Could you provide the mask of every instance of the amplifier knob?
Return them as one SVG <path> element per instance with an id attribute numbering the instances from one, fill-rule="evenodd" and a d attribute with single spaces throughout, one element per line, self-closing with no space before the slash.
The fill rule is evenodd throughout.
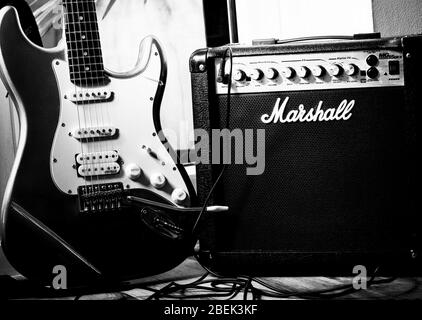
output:
<path id="1" fill-rule="evenodd" d="M 331 76 L 337 77 L 341 75 L 343 73 L 343 69 L 340 65 L 336 64 L 331 64 L 328 70 Z"/>
<path id="2" fill-rule="evenodd" d="M 166 179 L 164 175 L 160 173 L 155 173 L 151 175 L 150 181 L 152 186 L 157 189 L 160 189 L 164 187 L 166 183 Z"/>
<path id="3" fill-rule="evenodd" d="M 372 79 L 374 79 L 378 77 L 379 73 L 378 69 L 374 67 L 372 67 L 367 70 L 367 76 Z"/>
<path id="4" fill-rule="evenodd" d="M 317 65 L 319 66 L 313 66 L 311 70 L 313 75 L 317 77 L 321 77 L 324 76 L 324 75 L 326 71 L 324 67 Z"/>
<path id="5" fill-rule="evenodd" d="M 236 81 L 242 81 L 246 79 L 246 73 L 242 70 L 238 69 L 234 71 L 233 75 L 233 79 Z"/>
<path id="6" fill-rule="evenodd" d="M 281 69 L 281 73 L 285 78 L 290 79 L 294 77 L 295 75 L 295 70 L 293 68 L 289 67 L 284 67 Z"/>
<path id="7" fill-rule="evenodd" d="M 301 78 L 307 78 L 309 76 L 310 72 L 309 68 L 305 66 L 301 66 L 298 71 L 298 76 Z"/>
<path id="8" fill-rule="evenodd" d="M 142 172 L 142 170 L 137 164 L 131 163 L 126 166 L 124 171 L 127 177 L 132 180 L 136 180 L 141 176 Z"/>
<path id="9" fill-rule="evenodd" d="M 263 75 L 263 74 L 262 70 L 256 68 L 251 71 L 250 76 L 253 80 L 258 81 L 262 79 Z"/>
<path id="10" fill-rule="evenodd" d="M 345 73 L 350 76 L 356 75 L 359 70 L 359 68 L 354 64 L 349 64 L 345 66 Z"/>
<path id="11" fill-rule="evenodd" d="M 177 188 L 172 192 L 172 193 L 171 197 L 173 201 L 177 204 L 182 204 L 187 198 L 187 194 L 183 189 Z"/>
<path id="12" fill-rule="evenodd" d="M 367 57 L 366 61 L 368 65 L 373 67 L 377 65 L 379 60 L 378 57 L 372 54 Z"/>
<path id="13" fill-rule="evenodd" d="M 277 69 L 273 68 L 268 68 L 265 73 L 265 75 L 268 79 L 273 80 L 277 78 L 279 74 Z"/>

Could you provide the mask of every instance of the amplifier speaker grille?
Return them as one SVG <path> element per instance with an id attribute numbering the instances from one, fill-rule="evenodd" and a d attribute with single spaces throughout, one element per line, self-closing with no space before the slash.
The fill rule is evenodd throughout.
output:
<path id="1" fill-rule="evenodd" d="M 295 251 L 312 252 L 390 250 L 402 246 L 409 228 L 404 225 L 409 222 L 403 209 L 409 194 L 406 184 L 406 148 L 404 100 L 404 88 L 382 88 L 378 89 L 333 90 L 310 92 L 285 92 L 277 94 L 263 94 L 235 95 L 231 96 L 230 128 L 266 129 L 266 164 L 264 174 L 256 176 L 247 176 L 244 165 L 229 165 L 217 189 L 215 202 L 228 205 L 231 209 L 230 214 L 217 219 L 214 249 L 218 251 Z M 350 120 L 319 122 L 274 123 L 265 124 L 260 121 L 262 115 L 271 113 L 277 97 L 283 101 L 286 96 L 290 97 L 286 112 L 303 104 L 306 109 L 317 106 L 320 100 L 326 108 L 338 106 L 343 99 L 356 100 Z M 211 105 L 211 114 L 217 115 L 210 124 L 214 128 L 226 128 L 227 97 L 221 94 Z"/>

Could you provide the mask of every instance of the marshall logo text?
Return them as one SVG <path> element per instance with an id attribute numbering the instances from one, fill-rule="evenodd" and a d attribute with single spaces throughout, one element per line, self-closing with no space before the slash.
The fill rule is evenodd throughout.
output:
<path id="1" fill-rule="evenodd" d="M 262 115 L 261 121 L 266 124 L 273 122 L 274 123 L 313 122 L 322 121 L 349 120 L 352 115 L 352 110 L 355 104 L 355 100 L 348 101 L 346 99 L 341 102 L 338 107 L 323 109 L 323 101 L 319 102 L 317 107 L 306 110 L 304 105 L 300 104 L 297 109 L 290 110 L 286 114 L 285 110 L 289 101 L 289 97 L 286 97 L 280 106 L 281 100 L 282 99 L 278 98 L 272 111 L 271 115 L 267 114 Z"/>

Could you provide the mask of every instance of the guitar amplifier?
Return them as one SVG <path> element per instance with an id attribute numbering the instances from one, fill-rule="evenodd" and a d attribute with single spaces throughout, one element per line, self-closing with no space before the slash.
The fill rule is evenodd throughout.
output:
<path id="1" fill-rule="evenodd" d="M 190 60 L 196 145 L 198 197 L 202 203 L 226 205 L 230 208 L 226 213 L 204 212 L 199 225 L 199 259 L 207 268 L 223 274 L 280 275 L 352 274 L 354 266 L 361 265 L 382 273 L 412 273 L 420 269 L 421 219 L 416 204 L 419 195 L 415 183 L 420 172 L 416 154 L 416 126 L 422 95 L 422 35 L 404 37 L 314 41 L 290 43 L 260 43 L 250 46 L 233 45 L 195 51 Z"/>

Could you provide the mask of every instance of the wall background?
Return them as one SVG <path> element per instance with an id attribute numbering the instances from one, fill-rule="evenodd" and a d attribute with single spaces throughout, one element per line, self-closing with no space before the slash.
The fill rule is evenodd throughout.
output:
<path id="1" fill-rule="evenodd" d="M 239 42 L 250 44 L 253 39 L 268 38 L 288 39 L 291 38 L 326 35 L 347 35 L 357 33 L 369 33 L 373 31 L 372 0 L 269 0 L 261 1 L 251 0 L 237 0 L 236 4 L 238 16 Z"/>
<path id="2" fill-rule="evenodd" d="M 372 0 L 373 4 L 373 9 L 374 27 L 375 31 L 380 32 L 383 37 L 400 35 L 422 33 L 422 0 Z"/>

